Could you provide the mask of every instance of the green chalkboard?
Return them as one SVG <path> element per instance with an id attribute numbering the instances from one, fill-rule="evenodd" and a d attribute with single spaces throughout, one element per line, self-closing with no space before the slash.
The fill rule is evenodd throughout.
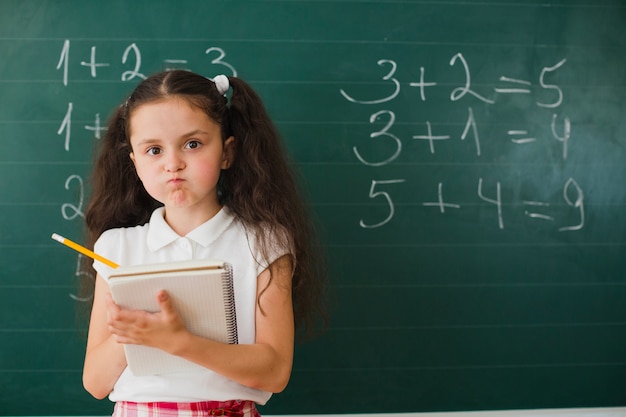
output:
<path id="1" fill-rule="evenodd" d="M 284 137 L 320 222 L 335 303 L 329 330 L 323 337 L 298 347 L 290 386 L 261 409 L 264 414 L 320 414 L 626 406 L 626 6 L 622 0 L 295 1 L 1 0 L 0 5 L 0 361 L 0 415 L 107 415 L 112 403 L 91 399 L 80 384 L 85 330 L 76 324 L 75 313 L 84 302 L 75 297 L 77 255 L 49 239 L 53 231 L 79 241 L 93 147 L 111 110 L 145 75 L 166 68 L 185 68 L 211 76 L 224 73 L 245 78 L 259 91 Z"/>

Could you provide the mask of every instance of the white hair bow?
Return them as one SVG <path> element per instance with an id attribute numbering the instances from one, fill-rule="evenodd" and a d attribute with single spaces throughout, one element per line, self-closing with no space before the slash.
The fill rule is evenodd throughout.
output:
<path id="1" fill-rule="evenodd" d="M 225 95 L 228 90 L 230 86 L 229 81 L 227 76 L 223 75 L 218 75 L 214 77 L 213 81 L 215 84 L 218 91 L 221 95 Z"/>

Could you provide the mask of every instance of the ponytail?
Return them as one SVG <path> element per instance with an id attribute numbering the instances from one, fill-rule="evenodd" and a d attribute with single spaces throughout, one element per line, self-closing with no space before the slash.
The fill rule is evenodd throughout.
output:
<path id="1" fill-rule="evenodd" d="M 271 120 L 260 97 L 247 83 L 237 78 L 229 77 L 232 90 L 229 114 L 230 131 L 235 138 L 235 156 L 231 167 L 223 172 L 223 184 L 228 197 L 226 205 L 246 226 L 254 231 L 263 256 L 267 256 L 267 248 L 277 245 L 288 250 L 292 256 L 293 273 L 292 290 L 296 323 L 306 330 L 313 330 L 314 325 L 313 318 L 319 315 L 325 320 L 324 308 L 321 304 L 325 273 L 321 247 L 315 236 L 315 232 L 303 198 L 297 184 L 295 171 L 289 160 L 278 131 Z M 268 236 L 279 241 L 267 242 Z"/>

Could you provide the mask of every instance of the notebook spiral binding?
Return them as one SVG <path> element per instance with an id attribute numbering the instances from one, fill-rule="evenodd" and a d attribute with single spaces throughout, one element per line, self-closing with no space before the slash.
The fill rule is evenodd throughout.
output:
<path id="1" fill-rule="evenodd" d="M 233 274 L 232 266 L 228 263 L 224 263 L 225 272 L 222 276 L 223 285 L 229 290 L 224 292 L 225 298 L 226 315 L 228 331 L 228 344 L 238 344 L 238 335 L 236 315 L 236 307 L 234 295 Z"/>

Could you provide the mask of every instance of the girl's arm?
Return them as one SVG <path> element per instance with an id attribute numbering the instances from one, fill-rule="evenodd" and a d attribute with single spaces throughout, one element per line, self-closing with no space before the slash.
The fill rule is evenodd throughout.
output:
<path id="1" fill-rule="evenodd" d="M 93 307 L 92 308 L 83 373 L 83 385 L 90 394 L 96 398 L 101 399 L 107 396 L 112 390 L 115 383 L 126 366 L 126 360 L 123 345 L 117 343 L 108 329 L 107 318 L 107 299 L 109 291 L 108 286 L 103 278 L 98 274 L 96 278 Z"/>
<path id="2" fill-rule="evenodd" d="M 256 340 L 254 344 L 230 345 L 213 341 L 191 334 L 185 327 L 164 290 L 158 294 L 161 312 L 153 314 L 141 311 L 121 309 L 108 299 L 110 329 L 119 343 L 132 343 L 153 346 L 201 365 L 243 385 L 270 392 L 281 392 L 286 386 L 291 374 L 294 344 L 294 319 L 291 293 L 292 285 L 292 268 L 291 257 L 287 255 L 277 260 L 257 277 L 257 293 L 263 292 L 256 306 Z M 269 286 L 270 269 L 272 273 L 272 280 Z"/>

